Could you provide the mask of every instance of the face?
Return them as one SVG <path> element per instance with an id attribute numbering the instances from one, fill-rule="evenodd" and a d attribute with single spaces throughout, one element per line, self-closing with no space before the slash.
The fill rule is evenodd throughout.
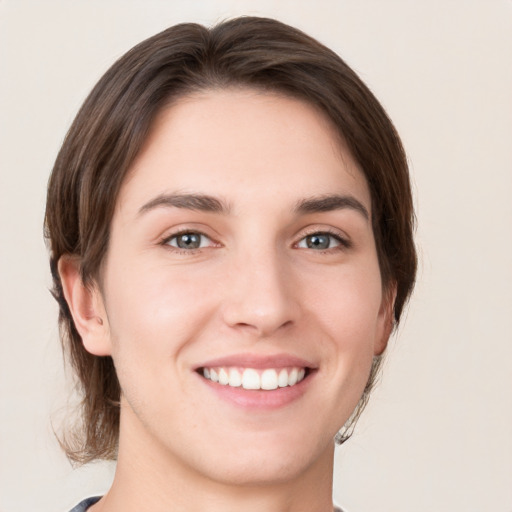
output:
<path id="1" fill-rule="evenodd" d="M 171 467 L 180 466 L 218 481 L 243 483 L 286 480 L 332 459 L 333 437 L 350 415 L 364 390 L 374 355 L 383 351 L 389 334 L 390 306 L 384 299 L 371 221 L 371 199 L 365 178 L 323 114 L 297 99 L 247 90 L 205 92 L 182 99 L 159 115 L 121 190 L 112 223 L 110 246 L 101 273 L 101 291 L 96 290 L 95 306 L 103 320 L 102 333 L 83 337 L 87 349 L 96 354 L 112 354 L 122 389 L 120 457 L 128 445 Z"/>

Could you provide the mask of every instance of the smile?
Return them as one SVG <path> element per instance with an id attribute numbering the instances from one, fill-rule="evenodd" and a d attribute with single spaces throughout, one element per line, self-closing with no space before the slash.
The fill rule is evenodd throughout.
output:
<path id="1" fill-rule="evenodd" d="M 274 390 L 279 388 L 292 387 L 302 381 L 306 375 L 307 369 L 303 367 L 275 368 L 260 369 L 248 368 L 222 367 L 205 367 L 200 371 L 204 378 L 224 386 L 236 387 L 240 387 L 247 390 Z"/>

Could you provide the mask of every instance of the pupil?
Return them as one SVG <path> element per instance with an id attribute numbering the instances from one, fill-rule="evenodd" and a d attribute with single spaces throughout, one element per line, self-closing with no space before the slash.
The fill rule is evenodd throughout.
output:
<path id="1" fill-rule="evenodd" d="M 325 249 L 329 248 L 329 237 L 325 235 L 312 235 L 307 238 L 307 244 L 309 248 L 318 249 Z"/>
<path id="2" fill-rule="evenodd" d="M 187 233 L 179 236 L 177 240 L 177 245 L 181 248 L 191 249 L 199 248 L 200 244 L 200 235 L 191 233 Z"/>

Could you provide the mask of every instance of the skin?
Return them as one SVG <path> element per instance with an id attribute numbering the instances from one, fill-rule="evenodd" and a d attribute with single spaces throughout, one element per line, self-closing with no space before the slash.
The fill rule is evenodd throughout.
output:
<path id="1" fill-rule="evenodd" d="M 371 222 L 371 198 L 364 176 L 324 115 L 305 102 L 277 95 L 249 90 L 216 91 L 185 97 L 160 113 L 121 190 L 111 227 L 111 240 L 98 284 L 86 288 L 79 279 L 77 260 L 64 257 L 59 264 L 65 293 L 86 349 L 93 354 L 113 356 L 122 389 L 119 456 L 114 485 L 92 511 L 136 510 L 239 511 L 332 511 L 333 437 L 355 408 L 368 378 L 373 357 L 384 350 L 391 330 L 392 299 L 383 290 Z M 219 395 L 196 370 L 204 362 L 237 354 L 256 356 L 290 355 L 307 361 L 313 370 L 304 381 L 301 395 L 284 404 L 271 408 L 241 405 Z M 224 212 L 170 206 L 161 195 L 209 195 L 225 206 Z M 203 233 L 200 249 L 180 249 L 175 234 L 180 231 Z M 318 212 L 318 199 L 336 194 L 346 201 Z M 315 232 L 331 245 L 325 249 L 308 246 Z M 296 206 L 310 200 L 310 210 Z"/>

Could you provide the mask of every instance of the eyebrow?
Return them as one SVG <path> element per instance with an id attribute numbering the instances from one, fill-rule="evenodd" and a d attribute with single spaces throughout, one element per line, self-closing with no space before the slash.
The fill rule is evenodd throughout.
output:
<path id="1" fill-rule="evenodd" d="M 200 211 L 221 214 L 228 214 L 230 210 L 229 205 L 223 201 L 215 197 L 204 194 L 161 194 L 143 205 L 139 210 L 139 215 L 160 207 L 170 207 Z M 326 212 L 344 209 L 352 209 L 359 213 L 368 221 L 370 217 L 368 210 L 361 202 L 351 195 L 330 194 L 321 196 L 301 199 L 297 202 L 294 211 L 299 214 Z"/>
<path id="2" fill-rule="evenodd" d="M 350 195 L 329 194 L 316 197 L 308 198 L 298 201 L 295 207 L 295 211 L 302 214 L 309 213 L 327 212 L 336 210 L 347 209 L 352 209 L 361 214 L 366 220 L 370 220 L 370 215 L 368 209 L 356 198 Z"/>
<path id="3" fill-rule="evenodd" d="M 139 210 L 139 215 L 160 207 L 171 207 L 215 213 L 221 214 L 225 214 L 229 213 L 230 208 L 225 202 L 215 197 L 203 194 L 161 194 L 143 205 Z"/>

